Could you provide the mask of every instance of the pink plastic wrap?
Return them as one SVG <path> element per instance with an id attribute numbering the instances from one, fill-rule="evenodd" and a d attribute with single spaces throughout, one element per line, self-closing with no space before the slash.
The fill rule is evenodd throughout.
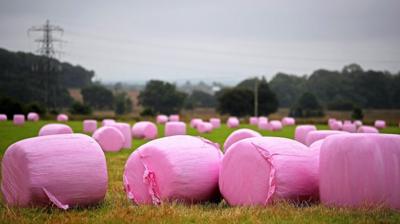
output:
<path id="1" fill-rule="evenodd" d="M 103 151 L 108 151 L 113 152 L 120 151 L 123 147 L 125 141 L 125 137 L 124 136 L 120 131 L 120 130 L 114 127 L 110 126 L 103 126 L 95 131 L 92 136 L 98 143 L 101 147 Z"/>
<path id="2" fill-rule="evenodd" d="M 212 199 L 218 195 L 218 180 L 220 163 L 222 158 L 222 154 L 216 144 L 202 138 L 182 135 L 160 138 L 147 143 L 141 146 L 131 154 L 125 166 L 123 180 L 126 194 L 128 198 L 137 204 L 159 204 L 165 201 L 178 201 L 188 203 L 193 203 L 207 201 Z"/>
<path id="3" fill-rule="evenodd" d="M 334 120 L 336 121 L 331 121 L 329 124 L 329 128 L 332 130 L 340 130 L 342 129 L 343 123 L 340 121 L 338 121 Z"/>
<path id="4" fill-rule="evenodd" d="M 57 117 L 57 121 L 62 122 L 67 122 L 69 120 L 68 115 L 64 114 L 59 114 Z"/>
<path id="5" fill-rule="evenodd" d="M 40 116 L 38 116 L 40 115 L 34 112 L 29 112 L 27 116 L 27 120 L 30 121 L 39 121 Z"/>
<path id="6" fill-rule="evenodd" d="M 135 138 L 142 139 L 147 139 L 149 140 L 157 138 L 158 132 L 157 126 L 153 123 L 148 121 L 142 121 L 134 124 L 132 128 L 132 136 Z"/>
<path id="7" fill-rule="evenodd" d="M 221 122 L 220 118 L 210 118 L 210 122 L 213 126 L 213 129 L 218 128 L 221 126 Z"/>
<path id="8" fill-rule="evenodd" d="M 104 119 L 102 122 L 102 126 L 108 126 L 116 123 L 114 119 Z"/>
<path id="9" fill-rule="evenodd" d="M 362 121 L 358 120 L 354 121 L 354 123 L 355 124 L 357 128 L 363 125 Z"/>
<path id="10" fill-rule="evenodd" d="M 268 123 L 267 128 L 267 130 L 274 131 L 278 131 L 282 129 L 283 127 L 281 121 L 276 120 L 272 120 Z"/>
<path id="11" fill-rule="evenodd" d="M 318 154 L 309 149 L 304 145 L 296 141 L 290 139 L 274 137 L 255 137 L 241 140 L 232 145 L 224 156 L 221 168 L 219 182 L 220 190 L 225 200 L 231 205 L 267 205 L 277 200 L 301 200 L 314 199 L 318 198 Z"/>
<path id="12" fill-rule="evenodd" d="M 179 121 L 180 119 L 179 115 L 177 114 L 173 114 L 169 116 L 169 121 Z"/>
<path id="13" fill-rule="evenodd" d="M 258 118 L 258 122 L 263 122 L 266 123 L 264 122 L 268 123 L 268 121 L 269 121 L 267 117 L 263 116 L 261 116 Z"/>
<path id="14" fill-rule="evenodd" d="M 118 129 L 119 129 L 122 134 L 123 134 L 124 138 L 125 142 L 124 140 L 123 148 L 128 149 L 130 149 L 132 146 L 132 134 L 130 124 L 126 123 L 118 122 L 114 124 L 109 125 Z"/>
<path id="15" fill-rule="evenodd" d="M 229 117 L 227 121 L 227 124 L 228 128 L 236 128 L 238 127 L 240 123 L 238 118 L 236 117 Z"/>
<path id="16" fill-rule="evenodd" d="M 381 129 L 386 128 L 386 122 L 383 120 L 376 120 L 374 124 L 374 125 L 376 128 Z"/>
<path id="17" fill-rule="evenodd" d="M 345 122 L 342 127 L 342 130 L 348 132 L 353 133 L 357 132 L 357 128 L 356 124 L 349 122 Z"/>
<path id="18" fill-rule="evenodd" d="M 379 133 L 379 130 L 377 128 L 370 126 L 362 126 L 358 128 L 357 131 L 359 133 Z"/>
<path id="19" fill-rule="evenodd" d="M 22 114 L 15 114 L 13 117 L 13 123 L 16 125 L 23 125 L 25 122 L 25 116 Z"/>
<path id="20" fill-rule="evenodd" d="M 213 125 L 209 122 L 202 122 L 198 124 L 197 127 L 197 131 L 200 133 L 208 133 L 212 131 L 213 129 Z"/>
<path id="21" fill-rule="evenodd" d="M 169 121 L 171 122 L 167 122 L 165 125 L 164 135 L 166 136 L 181 135 L 186 135 L 186 125 L 184 122 L 174 121 Z"/>
<path id="22" fill-rule="evenodd" d="M 378 206 L 382 205 L 396 209 L 400 209 L 400 135 L 378 134 L 345 134 L 327 137 L 321 147 L 320 160 L 320 195 L 322 203 L 329 205 L 357 207 L 361 207 L 373 205 Z"/>
<path id="23" fill-rule="evenodd" d="M 41 136 L 51 135 L 66 134 L 72 134 L 73 132 L 72 128 L 69 126 L 65 124 L 47 124 L 40 128 L 38 135 Z"/>
<path id="24" fill-rule="evenodd" d="M 10 146 L 5 153 L 2 162 L 2 179 L 1 188 L 4 198 L 8 205 L 26 207 L 33 205 L 42 206 L 52 204 L 62 209 L 67 209 L 73 206 L 85 206 L 95 204 L 102 201 L 106 194 L 108 182 L 106 162 L 105 156 L 100 147 L 91 137 L 81 134 L 66 134 L 64 135 L 58 135 L 44 136 L 26 139 L 18 142 Z"/>
<path id="25" fill-rule="evenodd" d="M 258 128 L 261 130 L 268 130 L 269 126 L 268 120 L 266 119 L 259 119 L 258 122 Z"/>
<path id="26" fill-rule="evenodd" d="M 0 114 L 0 121 L 7 121 L 7 115 L 5 114 Z"/>
<path id="27" fill-rule="evenodd" d="M 243 129 L 239 129 L 231 133 L 226 139 L 224 143 L 224 148 L 223 146 L 225 153 L 226 153 L 229 147 L 235 143 L 243 139 L 255 137 L 261 137 L 262 135 L 256 131 L 250 129 L 242 128 Z"/>
<path id="28" fill-rule="evenodd" d="M 193 118 L 190 123 L 190 126 L 193 128 L 197 128 L 197 125 L 202 122 L 203 122 L 203 120 L 199 118 Z"/>
<path id="29" fill-rule="evenodd" d="M 97 121 L 95 120 L 84 120 L 83 123 L 83 131 L 89 133 L 93 133 L 97 128 Z"/>
<path id="30" fill-rule="evenodd" d="M 313 131 L 317 130 L 316 126 L 314 125 L 298 125 L 295 130 L 295 134 L 294 138 L 295 140 L 304 144 L 306 144 L 306 138 L 307 134 L 311 131 Z"/>
<path id="31" fill-rule="evenodd" d="M 282 125 L 285 126 L 292 126 L 296 124 L 294 123 L 296 123 L 294 118 L 292 117 L 284 117 L 282 120 Z"/>
<path id="32" fill-rule="evenodd" d="M 165 115 L 157 115 L 156 119 L 156 123 L 161 124 L 166 124 L 164 123 L 168 122 L 168 117 Z"/>
<path id="33" fill-rule="evenodd" d="M 250 117 L 249 120 L 249 124 L 252 125 L 258 125 L 258 118 L 256 117 Z"/>
<path id="34" fill-rule="evenodd" d="M 331 135 L 342 134 L 347 133 L 342 131 L 328 130 L 315 130 L 317 131 L 312 131 L 308 132 L 307 136 L 306 137 L 306 145 L 309 146 L 316 141 L 323 139 Z"/>

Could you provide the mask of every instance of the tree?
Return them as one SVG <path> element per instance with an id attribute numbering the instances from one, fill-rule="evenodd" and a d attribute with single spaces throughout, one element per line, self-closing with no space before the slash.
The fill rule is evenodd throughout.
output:
<path id="1" fill-rule="evenodd" d="M 306 87 L 307 77 L 305 76 L 300 77 L 295 75 L 290 75 L 282 73 L 278 73 L 273 77 L 269 83 L 271 89 L 276 95 L 278 100 L 281 107 L 289 108 L 293 106 L 296 102 L 298 98 L 302 93 L 306 91 Z"/>
<path id="2" fill-rule="evenodd" d="M 154 113 L 163 113 L 167 114 L 178 113 L 182 109 L 184 101 L 186 97 L 186 94 L 176 90 L 176 86 L 167 82 L 156 80 L 150 80 L 146 85 L 144 90 L 140 92 L 139 97 L 139 104 L 143 106 L 146 109 L 150 109 Z"/>
<path id="3" fill-rule="evenodd" d="M 253 92 L 247 89 L 234 88 L 232 89 L 225 89 L 220 91 L 223 91 L 218 94 L 218 105 L 217 110 L 222 114 L 229 114 L 235 116 L 239 116 L 252 115 L 254 108 L 254 96 Z"/>
<path id="4" fill-rule="evenodd" d="M 130 98 L 127 94 L 126 92 L 120 92 L 115 95 L 115 112 L 118 116 L 119 115 L 131 112 L 132 110 L 132 102 Z"/>
<path id="5" fill-rule="evenodd" d="M 290 116 L 299 117 L 304 117 L 321 116 L 323 115 L 323 111 L 317 99 L 313 94 L 309 92 L 305 92 L 305 93 L 301 95 L 297 102 L 295 106 L 291 108 L 290 112 Z"/>
<path id="6" fill-rule="evenodd" d="M 215 107 L 216 103 L 216 99 L 215 96 L 212 95 L 202 91 L 196 90 L 194 90 L 190 96 L 186 99 L 185 103 L 185 107 L 193 108 L 200 107 Z"/>
<path id="7" fill-rule="evenodd" d="M 81 95 L 82 93 L 84 103 L 94 108 L 99 109 L 111 109 L 113 108 L 114 100 L 113 93 L 109 90 L 103 86 L 99 84 L 95 84 L 88 87 L 86 87 L 81 90 Z"/>
<path id="8" fill-rule="evenodd" d="M 351 115 L 353 119 L 360 120 L 362 120 L 364 116 L 363 112 L 361 108 L 356 107 L 356 108 L 353 109 L 352 114 L 353 115 Z"/>
<path id="9" fill-rule="evenodd" d="M 92 114 L 92 110 L 90 106 L 86 105 L 83 104 L 77 101 L 75 101 L 71 106 L 69 111 L 70 111 L 71 114 L 75 114 L 88 115 Z"/>
<path id="10" fill-rule="evenodd" d="M 268 85 L 264 77 L 258 84 L 258 114 L 267 116 L 272 113 L 276 112 L 278 108 L 278 101 L 274 92 L 272 92 Z"/>

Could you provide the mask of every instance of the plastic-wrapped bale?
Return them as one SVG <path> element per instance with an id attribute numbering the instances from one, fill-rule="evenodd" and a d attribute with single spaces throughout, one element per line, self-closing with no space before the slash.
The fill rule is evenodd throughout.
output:
<path id="1" fill-rule="evenodd" d="M 153 123 L 148 121 L 142 121 L 134 124 L 132 128 L 132 136 L 135 138 L 141 139 L 145 139 L 149 140 L 157 138 L 158 132 L 157 126 Z"/>
<path id="2" fill-rule="evenodd" d="M 123 147 L 125 141 L 125 137 L 124 136 L 119 129 L 116 128 L 111 126 L 103 126 L 95 131 L 92 136 L 98 143 L 101 147 L 103 151 L 110 152 L 115 152 L 120 151 Z"/>
<path id="3" fill-rule="evenodd" d="M 168 122 L 168 117 L 165 115 L 157 115 L 156 119 L 156 123 L 161 124 L 166 124 L 164 123 Z"/>
<path id="4" fill-rule="evenodd" d="M 332 130 L 341 130 L 343 125 L 344 124 L 340 121 L 333 121 L 329 123 L 329 128 Z"/>
<path id="5" fill-rule="evenodd" d="M 179 115 L 177 114 L 173 114 L 169 116 L 169 121 L 179 121 L 180 119 Z"/>
<path id="6" fill-rule="evenodd" d="M 72 134 L 73 132 L 72 128 L 69 126 L 65 124 L 47 124 L 40 128 L 38 135 L 41 136 L 53 135 L 64 134 Z"/>
<path id="7" fill-rule="evenodd" d="M 357 207 L 370 206 L 382 206 L 400 209 L 400 136 L 387 134 L 347 134 L 343 135 L 337 135 L 326 138 L 321 148 L 320 157 L 320 196 L 323 204 L 331 206 Z"/>
<path id="8" fill-rule="evenodd" d="M 213 125 L 213 129 L 218 128 L 221 126 L 221 122 L 220 118 L 210 118 L 209 122 Z"/>
<path id="9" fill-rule="evenodd" d="M 114 119 L 104 119 L 102 122 L 102 126 L 108 126 L 116 123 Z"/>
<path id="10" fill-rule="evenodd" d="M 349 122 L 345 122 L 342 127 L 342 130 L 348 132 L 353 133 L 357 132 L 357 128 L 356 124 Z"/>
<path id="11" fill-rule="evenodd" d="M 123 148 L 128 149 L 130 149 L 132 146 L 132 134 L 130 125 L 127 123 L 118 122 L 110 125 L 110 126 L 117 128 L 123 135 L 124 137 L 124 141 Z"/>
<path id="12" fill-rule="evenodd" d="M 243 129 L 239 129 L 231 133 L 226 139 L 224 143 L 224 149 L 225 153 L 226 153 L 229 147 L 235 143 L 243 139 L 255 137 L 262 137 L 262 135 L 256 131 L 250 129 L 242 128 Z"/>
<path id="13" fill-rule="evenodd" d="M 39 121 L 39 114 L 38 114 L 34 112 L 29 112 L 27 116 L 27 120 L 30 121 Z"/>
<path id="14" fill-rule="evenodd" d="M 294 123 L 296 123 L 294 118 L 292 117 L 284 117 L 281 122 L 282 122 L 282 125 L 285 126 L 291 126 L 296 124 Z"/>
<path id="15" fill-rule="evenodd" d="M 354 123 L 355 124 L 357 128 L 363 125 L 362 121 L 358 120 L 354 121 Z"/>
<path id="16" fill-rule="evenodd" d="M 57 117 L 57 121 L 62 122 L 67 122 L 69 119 L 68 115 L 64 114 L 59 114 Z"/>
<path id="17" fill-rule="evenodd" d="M 362 126 L 358 128 L 357 131 L 359 133 L 379 133 L 379 130 L 377 128 L 370 126 Z"/>
<path id="18" fill-rule="evenodd" d="M 313 131 L 317 130 L 316 126 L 314 125 L 298 125 L 295 130 L 295 134 L 294 138 L 295 140 L 304 144 L 306 144 L 306 138 L 307 134 L 311 131 Z"/>
<path id="19" fill-rule="evenodd" d="M 8 119 L 6 114 L 0 114 L 0 121 L 7 121 L 7 119 Z"/>
<path id="20" fill-rule="evenodd" d="M 95 120 L 91 120 L 87 119 L 89 120 L 84 120 L 83 123 L 83 131 L 89 133 L 93 133 L 97 128 L 97 121 Z"/>
<path id="21" fill-rule="evenodd" d="M 331 135 L 342 134 L 346 133 L 347 132 L 332 130 L 316 130 L 314 131 L 310 131 L 306 136 L 306 145 L 309 146 L 316 141 L 323 139 Z"/>
<path id="22" fill-rule="evenodd" d="M 386 128 L 386 122 L 383 120 L 376 120 L 374 124 L 374 125 L 376 128 L 381 129 Z"/>
<path id="23" fill-rule="evenodd" d="M 258 118 L 256 117 L 250 117 L 249 120 L 249 124 L 252 125 L 258 125 Z"/>
<path id="24" fill-rule="evenodd" d="M 22 114 L 15 114 L 13 117 L 13 123 L 16 125 L 23 125 L 25 122 L 25 116 Z"/>
<path id="25" fill-rule="evenodd" d="M 200 133 L 208 133 L 212 131 L 213 129 L 213 125 L 209 122 L 202 122 L 198 124 L 197 127 L 197 131 Z"/>
<path id="26" fill-rule="evenodd" d="M 267 130 L 273 131 L 277 131 L 281 130 L 283 126 L 282 125 L 281 121 L 276 120 L 271 120 L 268 124 L 267 126 Z"/>
<path id="27" fill-rule="evenodd" d="M 147 143 L 141 146 L 131 154 L 125 165 L 123 177 L 124 187 L 128 198 L 137 204 L 159 204 L 166 201 L 177 201 L 185 203 L 193 203 L 213 200 L 219 196 L 218 186 L 219 168 L 223 156 L 217 145 L 203 138 L 184 135 L 160 138 Z"/>
<path id="28" fill-rule="evenodd" d="M 182 135 L 186 135 L 186 125 L 184 122 L 176 121 L 171 121 L 166 123 L 164 133 L 165 136 Z"/>
<path id="29" fill-rule="evenodd" d="M 268 130 L 268 126 L 269 124 L 267 119 L 259 119 L 258 122 L 258 128 L 261 130 Z"/>
<path id="30" fill-rule="evenodd" d="M 275 137 L 255 137 L 241 140 L 232 145 L 225 154 L 222 162 L 219 181 L 220 190 L 225 200 L 231 205 L 267 205 L 278 200 L 313 200 L 318 198 L 318 155 L 304 145 L 291 139 Z"/>
<path id="31" fill-rule="evenodd" d="M 197 125 L 202 122 L 203 122 L 203 120 L 199 118 L 193 118 L 192 120 L 191 118 L 190 126 L 193 128 L 197 128 Z"/>
<path id="32" fill-rule="evenodd" d="M 313 151 L 318 153 L 318 159 L 319 157 L 320 149 L 325 139 L 321 139 L 317 141 L 316 141 L 309 146 L 309 149 Z"/>
<path id="33" fill-rule="evenodd" d="M 343 124 L 352 124 L 352 121 L 350 120 L 344 120 Z"/>
<path id="34" fill-rule="evenodd" d="M 227 124 L 228 128 L 234 128 L 238 127 L 240 123 L 238 118 L 236 117 L 229 117 L 227 121 Z"/>
<path id="35" fill-rule="evenodd" d="M 63 135 L 57 135 L 43 136 L 22 140 L 10 146 L 5 153 L 2 162 L 2 179 L 1 188 L 4 198 L 8 205 L 13 206 L 27 207 L 32 206 L 44 206 L 52 204 L 62 209 L 66 209 L 76 206 L 85 206 L 95 204 L 100 202 L 104 199 L 107 189 L 108 182 L 106 160 L 103 152 L 98 144 L 91 137 L 81 134 L 67 134 Z"/>

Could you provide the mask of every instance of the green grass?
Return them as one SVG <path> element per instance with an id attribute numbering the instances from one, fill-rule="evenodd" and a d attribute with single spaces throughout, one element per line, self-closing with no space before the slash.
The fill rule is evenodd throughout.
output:
<path id="1" fill-rule="evenodd" d="M 0 202 L 0 223 L 146 223 L 269 223 L 400 223 L 400 213 L 392 210 L 381 208 L 368 209 L 364 208 L 357 209 L 335 208 L 329 208 L 319 204 L 315 204 L 304 206 L 297 206 L 289 203 L 281 202 L 268 207 L 230 207 L 223 201 L 219 203 L 211 204 L 185 205 L 173 203 L 167 203 L 160 206 L 137 206 L 128 201 L 123 190 L 122 179 L 123 168 L 127 158 L 134 150 L 146 141 L 140 140 L 134 140 L 132 149 L 114 153 L 106 153 L 109 179 L 109 186 L 105 201 L 98 205 L 88 208 L 77 208 L 64 211 L 54 208 L 17 208 L 7 207 L 4 202 Z M 35 123 L 30 122 L 21 127 L 14 126 L 10 121 L 0 123 L 0 158 L 8 146 L 17 141 L 26 138 L 36 136 L 41 126 L 48 122 L 43 121 Z M 224 126 L 201 136 L 223 145 L 225 138 L 235 129 L 229 129 Z M 277 132 L 261 131 L 262 135 L 293 138 L 294 132 L 294 127 L 286 127 L 281 131 Z M 82 132 L 82 122 L 73 121 L 68 123 L 76 132 Z M 400 128 L 390 127 L 383 130 L 383 132 L 400 134 Z M 196 131 L 190 128 L 187 134 L 198 135 Z M 318 129 L 327 129 L 327 125 L 318 125 Z M 163 133 L 163 127 L 159 126 L 159 133 Z M 240 127 L 253 128 L 247 124 Z"/>

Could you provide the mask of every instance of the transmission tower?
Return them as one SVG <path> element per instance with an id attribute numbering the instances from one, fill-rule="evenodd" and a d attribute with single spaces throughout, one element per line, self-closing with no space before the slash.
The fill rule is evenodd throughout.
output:
<path id="1" fill-rule="evenodd" d="M 43 56 L 43 59 L 38 67 L 39 73 L 43 72 L 41 79 L 42 81 L 44 93 L 43 92 L 44 101 L 47 105 L 51 106 L 56 110 L 58 105 L 57 100 L 57 94 L 59 86 L 59 82 L 58 77 L 59 68 L 56 68 L 53 64 L 55 58 L 57 53 L 61 53 L 61 51 L 55 50 L 54 43 L 59 42 L 60 44 L 63 42 L 61 39 L 55 38 L 53 34 L 57 35 L 62 36 L 64 31 L 60 26 L 51 25 L 48 19 L 45 24 L 40 26 L 34 26 L 28 29 L 28 35 L 33 32 L 38 32 L 42 33 L 42 37 L 34 40 L 39 44 L 39 48 L 37 50 L 38 53 Z M 52 99 L 50 101 L 50 94 Z"/>

